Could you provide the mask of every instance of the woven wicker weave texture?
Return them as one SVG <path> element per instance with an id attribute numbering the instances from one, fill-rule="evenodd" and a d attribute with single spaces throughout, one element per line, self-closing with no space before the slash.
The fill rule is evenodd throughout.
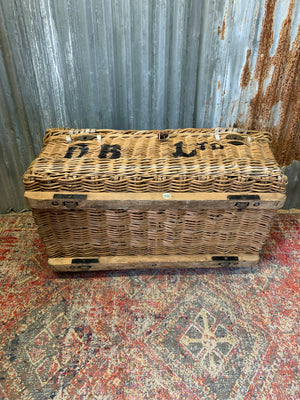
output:
<path id="1" fill-rule="evenodd" d="M 243 253 L 254 254 L 258 253 L 268 234 L 270 225 L 275 212 L 274 210 L 246 210 L 239 212 L 232 210 L 155 210 L 103 210 L 92 209 L 88 210 L 67 211 L 32 210 L 39 229 L 39 233 L 46 247 L 47 255 L 51 257 L 71 257 L 133 255 L 142 255 L 203 254 L 207 253 L 218 254 L 234 254 Z"/>
<path id="2" fill-rule="evenodd" d="M 246 131 L 218 128 L 216 129 L 193 129 L 158 131 L 127 131 L 97 130 L 71 131 L 63 129 L 48 130 L 44 140 L 44 147 L 38 158 L 33 162 L 24 175 L 25 190 L 41 191 L 132 192 L 159 192 L 163 191 L 184 192 L 285 192 L 286 180 L 275 160 L 270 147 L 271 134 L 267 132 Z"/>

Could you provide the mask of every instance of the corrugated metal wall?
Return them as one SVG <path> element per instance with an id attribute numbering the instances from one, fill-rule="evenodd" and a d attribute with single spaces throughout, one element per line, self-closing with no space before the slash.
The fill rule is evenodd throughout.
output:
<path id="1" fill-rule="evenodd" d="M 93 0 L 0 0 L 0 155 L 1 211 L 25 207 L 23 199 L 22 174 L 41 147 L 45 128 L 60 126 L 77 128 L 156 129 L 186 127 L 240 126 L 246 128 L 273 130 L 276 156 L 283 165 L 300 158 L 299 125 L 299 37 L 300 1 L 292 0 Z M 299 181 L 289 195 L 289 206 L 299 205 L 296 195 L 299 185 Z M 297 180 L 296 162 L 287 171 Z"/>

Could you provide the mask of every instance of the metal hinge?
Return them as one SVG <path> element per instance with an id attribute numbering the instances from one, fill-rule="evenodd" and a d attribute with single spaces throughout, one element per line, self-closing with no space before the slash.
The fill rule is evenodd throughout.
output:
<path id="1" fill-rule="evenodd" d="M 229 267 L 235 264 L 232 263 L 240 260 L 239 259 L 238 256 L 212 256 L 212 261 L 218 261 L 219 263 L 218 265 L 222 267 Z"/>
<path id="2" fill-rule="evenodd" d="M 79 270 L 84 270 L 84 271 L 88 270 L 93 267 L 92 266 L 91 264 L 98 263 L 100 259 L 96 258 L 90 258 L 82 259 L 84 258 L 79 258 L 77 259 L 72 259 L 72 263 L 71 264 L 70 269 Z"/>
<path id="3" fill-rule="evenodd" d="M 260 197 L 259 195 L 229 195 L 227 196 L 228 200 L 234 200 L 238 201 L 234 204 L 238 209 L 238 211 L 241 211 L 245 209 L 250 205 L 250 201 L 254 201 L 253 206 L 255 207 L 259 207 L 260 205 L 260 201 L 259 203 Z"/>
<path id="4" fill-rule="evenodd" d="M 79 204 L 80 203 L 76 200 L 85 200 L 87 199 L 87 195 L 75 194 L 65 194 L 62 193 L 58 194 L 54 194 L 53 197 L 52 205 L 55 206 L 62 205 L 68 208 L 68 209 L 72 209 L 76 208 Z M 61 200 L 66 200 L 64 201 L 59 201 Z"/>
<path id="5" fill-rule="evenodd" d="M 249 206 L 249 202 L 236 202 L 235 205 L 236 208 L 237 206 L 239 212 L 240 211 L 241 211 L 245 209 Z"/>

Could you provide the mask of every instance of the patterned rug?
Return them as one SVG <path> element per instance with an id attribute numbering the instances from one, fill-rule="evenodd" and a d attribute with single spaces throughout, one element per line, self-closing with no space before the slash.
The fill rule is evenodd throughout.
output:
<path id="1" fill-rule="evenodd" d="M 43 400 L 52 399 L 150 400 L 181 399 L 230 400 L 299 399 L 299 274 L 300 252 L 300 213 L 277 215 L 259 265 L 253 268 L 207 270 L 203 269 L 158 271 L 150 270 L 58 274 L 51 271 L 47 265 L 44 249 L 39 239 L 30 213 L 0 215 L 0 275 L 1 283 L 0 306 L 0 399 L 25 399 Z"/>

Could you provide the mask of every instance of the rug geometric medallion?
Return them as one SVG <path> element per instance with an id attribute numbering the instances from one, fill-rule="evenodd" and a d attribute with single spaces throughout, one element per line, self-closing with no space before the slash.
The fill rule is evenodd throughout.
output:
<path id="1" fill-rule="evenodd" d="M 227 400 L 299 400 L 299 317 L 300 213 L 277 214 L 269 237 L 263 249 L 259 264 L 252 268 L 144 270 L 68 273 L 54 273 L 48 267 L 44 248 L 39 239 L 31 213 L 0 215 L 0 327 L 0 399 L 55 400 L 73 399 L 130 400 L 156 399 Z"/>

